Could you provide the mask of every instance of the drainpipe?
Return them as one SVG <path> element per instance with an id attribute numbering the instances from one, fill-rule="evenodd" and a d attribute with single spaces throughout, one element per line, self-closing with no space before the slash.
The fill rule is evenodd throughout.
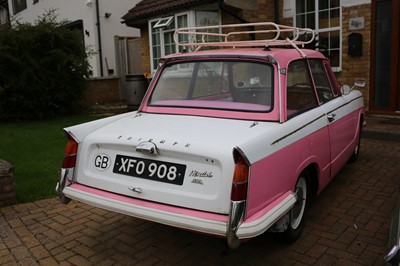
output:
<path id="1" fill-rule="evenodd" d="M 250 23 L 242 17 L 238 15 L 228 8 L 226 6 L 225 1 L 220 1 L 219 4 L 220 9 L 224 11 L 233 17 L 237 19 L 242 23 Z"/>
<path id="2" fill-rule="evenodd" d="M 100 61 L 100 74 L 102 78 L 104 76 L 103 69 L 103 64 L 102 57 L 103 59 L 102 49 L 101 32 L 100 22 L 99 5 L 99 0 L 96 0 L 96 16 L 97 24 L 96 22 L 98 37 L 98 45 L 99 45 L 98 49 Z"/>
<path id="3" fill-rule="evenodd" d="M 275 11 L 274 9 L 275 13 L 275 23 L 278 24 L 280 23 L 279 8 L 279 0 L 275 0 L 274 3 Z"/>
<path id="4" fill-rule="evenodd" d="M 234 12 L 225 6 L 225 1 L 220 1 L 219 4 L 219 8 L 227 13 L 233 17 L 238 20 L 242 23 L 250 23 L 247 20 L 242 17 L 238 15 Z M 255 34 L 253 33 L 252 32 L 251 37 L 254 41 L 255 39 Z M 253 29 L 256 27 L 252 27 Z"/>

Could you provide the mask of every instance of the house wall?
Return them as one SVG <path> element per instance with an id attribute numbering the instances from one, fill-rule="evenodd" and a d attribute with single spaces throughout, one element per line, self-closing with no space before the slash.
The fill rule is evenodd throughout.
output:
<path id="1" fill-rule="evenodd" d="M 273 21 L 274 14 L 274 10 L 273 1 L 269 0 L 258 0 L 258 6 L 252 9 L 239 11 L 235 15 L 249 22 L 269 21 Z M 147 73 L 151 74 L 150 57 L 150 50 L 148 25 L 147 23 L 140 26 L 141 38 L 142 64 L 143 70 L 145 74 Z M 222 24 L 234 24 L 243 23 L 237 18 L 227 13 L 222 11 L 221 16 Z M 152 17 L 148 19 L 153 19 Z"/>
<path id="2" fill-rule="evenodd" d="M 335 73 L 336 76 L 340 85 L 348 84 L 348 85 L 352 86 L 356 78 L 364 78 L 368 81 L 366 87 L 357 89 L 363 92 L 365 106 L 368 107 L 369 91 L 369 86 L 368 82 L 370 78 L 370 50 L 371 28 L 371 0 L 341 0 L 342 10 L 342 67 L 341 71 Z M 280 0 L 280 15 L 281 13 L 280 24 L 293 25 L 293 19 L 295 3 L 295 0 Z M 362 48 L 363 52 L 361 57 L 353 57 L 348 55 L 348 36 L 352 33 L 358 33 L 362 34 L 363 38 Z M 364 27 L 360 29 L 354 30 L 350 30 L 350 20 L 356 18 L 364 18 Z"/>
<path id="3" fill-rule="evenodd" d="M 371 0 L 342 0 L 342 67 L 341 71 L 335 73 L 338 79 L 339 84 L 343 85 L 346 84 L 352 86 L 355 78 L 365 78 L 367 81 L 367 86 L 359 89 L 363 92 L 364 96 L 365 106 L 368 107 L 369 92 L 370 64 L 371 13 Z M 275 13 L 274 0 L 258 0 L 258 9 L 253 9 L 240 11 L 236 14 L 248 22 L 275 21 L 278 19 L 279 24 L 289 25 L 293 26 L 293 20 L 295 0 L 279 0 L 279 18 L 275 17 Z M 348 37 L 353 32 L 363 34 L 363 52 L 361 57 L 352 57 L 348 55 Z M 150 73 L 150 57 L 148 31 L 147 24 L 141 27 L 142 39 L 142 60 L 144 72 Z M 364 17 L 364 27 L 356 30 L 350 30 L 350 19 Z M 227 24 L 242 23 L 238 19 L 222 11 L 221 15 L 223 24 Z"/>
<path id="4" fill-rule="evenodd" d="M 357 89 L 362 91 L 364 96 L 365 106 L 368 107 L 369 94 L 370 66 L 371 24 L 371 4 L 361 4 L 363 5 L 343 6 L 342 9 L 342 47 L 343 51 L 342 60 L 342 71 L 337 74 L 339 84 L 347 84 L 352 86 L 356 78 L 365 78 L 367 82 L 366 87 Z M 353 57 L 348 54 L 348 38 L 351 33 L 359 33 L 363 35 L 362 50 L 362 57 Z M 355 18 L 359 18 L 364 17 L 364 28 L 357 30 L 351 30 L 349 26 L 350 19 Z"/>
<path id="5" fill-rule="evenodd" d="M 13 9 L 12 0 L 8 0 L 10 9 L 11 21 L 16 21 L 32 23 L 49 10 L 55 10 L 59 20 L 67 20 L 72 22 L 78 20 L 83 20 L 84 32 L 88 32 L 84 36 L 85 44 L 92 53 L 92 55 L 89 60 L 94 77 L 99 77 L 101 72 L 100 67 L 98 34 L 97 33 L 96 0 L 40 0 L 35 5 L 32 0 L 27 0 L 27 8 L 24 10 L 14 15 Z M 99 4 L 99 11 L 101 34 L 101 43 L 103 55 L 103 66 L 104 76 L 108 75 L 105 58 L 107 59 L 109 69 L 114 69 L 114 74 L 117 69 L 117 65 L 115 47 L 115 41 L 114 36 L 133 37 L 139 37 L 141 32 L 137 29 L 128 27 L 121 23 L 121 18 L 130 8 L 136 4 L 140 0 L 119 0 L 117 5 L 114 1 L 104 0 L 98 0 Z M 112 15 L 108 18 L 105 18 L 105 13 L 109 13 Z"/>

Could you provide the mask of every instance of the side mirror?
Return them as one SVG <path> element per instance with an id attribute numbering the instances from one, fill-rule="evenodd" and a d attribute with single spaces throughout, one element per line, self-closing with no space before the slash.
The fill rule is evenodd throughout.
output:
<path id="1" fill-rule="evenodd" d="M 359 79 L 355 79 L 354 83 L 353 88 L 357 86 L 358 87 L 365 87 L 366 85 L 366 80 L 363 78 L 357 78 Z"/>
<path id="2" fill-rule="evenodd" d="M 359 79 L 355 79 L 353 86 L 353 87 L 349 88 L 351 87 L 347 85 L 343 85 L 340 89 L 340 92 L 344 95 L 348 95 L 351 91 L 352 90 L 356 87 L 360 87 L 361 88 L 366 86 L 366 80 L 363 78 L 357 78 Z"/>

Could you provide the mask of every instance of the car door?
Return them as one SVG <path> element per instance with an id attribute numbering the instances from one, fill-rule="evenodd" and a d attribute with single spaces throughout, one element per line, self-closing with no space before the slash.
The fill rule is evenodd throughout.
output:
<path id="1" fill-rule="evenodd" d="M 317 94 L 320 106 L 324 110 L 328 124 L 330 140 L 329 144 L 331 153 L 331 177 L 335 176 L 343 165 L 346 163 L 353 150 L 353 145 L 357 137 L 356 135 L 358 123 L 358 117 L 357 113 L 350 110 L 349 102 L 345 97 L 340 95 L 337 84 L 330 67 L 327 61 L 320 59 L 309 59 L 309 64 Z"/>
<path id="2" fill-rule="evenodd" d="M 327 121 L 325 110 L 321 108 L 316 92 L 313 79 L 307 59 L 301 59 L 290 62 L 288 66 L 286 82 L 286 106 L 287 122 L 285 123 L 290 129 L 288 134 L 292 134 L 296 140 L 303 142 L 302 158 L 303 162 L 298 162 L 301 166 L 305 161 L 317 163 L 319 167 L 319 183 L 321 187 L 325 186 L 330 180 L 331 152 L 330 148 L 329 124 Z"/>

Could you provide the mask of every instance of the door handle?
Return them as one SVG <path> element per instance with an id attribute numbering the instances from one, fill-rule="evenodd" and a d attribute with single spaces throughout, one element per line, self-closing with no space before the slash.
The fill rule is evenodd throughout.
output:
<path id="1" fill-rule="evenodd" d="M 334 121 L 336 116 L 336 114 L 334 113 L 329 114 L 327 116 L 328 120 L 330 123 Z"/>

